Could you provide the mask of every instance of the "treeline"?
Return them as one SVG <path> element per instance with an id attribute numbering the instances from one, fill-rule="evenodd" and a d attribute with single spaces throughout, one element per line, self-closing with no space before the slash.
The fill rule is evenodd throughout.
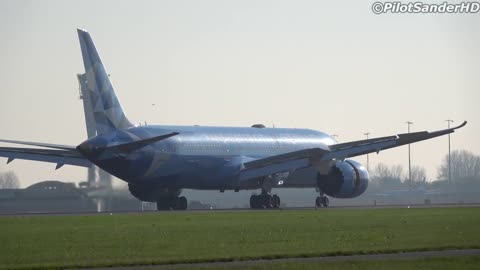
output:
<path id="1" fill-rule="evenodd" d="M 408 168 L 404 169 L 402 165 L 393 165 L 389 166 L 380 162 L 370 173 L 371 182 L 369 190 L 375 192 L 382 190 L 414 189 L 422 187 L 427 189 L 431 188 L 440 189 L 468 189 L 475 188 L 480 192 L 480 157 L 469 151 L 463 150 L 451 151 L 451 183 L 448 183 L 449 176 L 448 169 L 448 154 L 442 159 L 442 163 L 437 170 L 437 179 L 429 179 L 427 181 L 425 168 L 420 166 L 412 166 L 411 171 L 412 183 L 409 182 Z"/>

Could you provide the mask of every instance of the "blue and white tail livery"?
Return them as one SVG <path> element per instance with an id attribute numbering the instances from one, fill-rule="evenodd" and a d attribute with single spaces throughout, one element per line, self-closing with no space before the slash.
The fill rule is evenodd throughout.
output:
<path id="1" fill-rule="evenodd" d="M 105 134 L 111 132 L 116 129 L 124 129 L 134 126 L 127 118 L 114 91 L 112 84 L 91 37 L 87 31 L 81 29 L 77 29 L 84 64 L 88 90 L 90 91 L 90 97 L 97 129 L 97 134 Z"/>

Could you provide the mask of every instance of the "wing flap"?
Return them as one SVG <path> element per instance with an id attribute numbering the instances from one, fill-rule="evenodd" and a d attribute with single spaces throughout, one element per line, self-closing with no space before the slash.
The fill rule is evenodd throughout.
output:
<path id="1" fill-rule="evenodd" d="M 287 153 L 250 161 L 243 164 L 244 168 L 240 173 L 239 178 L 240 181 L 244 181 L 255 178 L 288 171 L 292 171 L 310 166 L 312 161 L 321 158 L 327 151 L 317 148 L 310 149 L 306 149 Z"/>
<path id="2" fill-rule="evenodd" d="M 310 162 L 308 158 L 301 158 L 299 159 L 293 159 L 279 163 L 273 163 L 263 166 L 259 166 L 255 168 L 243 170 L 240 172 L 239 179 L 240 182 L 255 178 L 269 175 L 282 172 L 290 171 L 310 166 Z"/>
<path id="3" fill-rule="evenodd" d="M 269 165 L 275 164 L 297 159 L 306 158 L 321 157 L 326 151 L 319 148 L 313 148 L 311 149 L 306 149 L 287 153 L 250 161 L 243 164 L 246 169 L 250 169 L 262 167 Z"/>

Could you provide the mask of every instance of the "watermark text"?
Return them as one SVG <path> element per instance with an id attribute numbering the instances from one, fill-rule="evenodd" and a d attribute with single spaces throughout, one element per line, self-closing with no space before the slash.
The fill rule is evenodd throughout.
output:
<path id="1" fill-rule="evenodd" d="M 468 2 L 454 3 L 456 4 L 445 2 L 436 4 L 419 2 L 411 2 L 407 3 L 401 2 L 376 2 L 372 4 L 372 9 L 373 13 L 377 14 L 390 13 L 436 13 L 440 14 L 449 13 L 478 13 L 480 10 L 480 2 Z"/>

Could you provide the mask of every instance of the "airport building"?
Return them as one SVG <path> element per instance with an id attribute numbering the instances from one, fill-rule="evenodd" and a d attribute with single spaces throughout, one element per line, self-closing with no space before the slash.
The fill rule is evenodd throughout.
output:
<path id="1" fill-rule="evenodd" d="M 44 213 L 83 212 L 138 211 L 147 210 L 152 207 L 141 202 L 131 196 L 128 192 L 114 191 L 110 189 L 93 189 L 86 187 L 78 187 L 73 183 L 69 183 L 58 181 L 44 181 L 32 185 L 24 189 L 0 189 L 0 214 L 11 213 Z"/>
<path id="2" fill-rule="evenodd" d="M 88 198 L 85 190 L 78 188 L 72 183 L 66 183 L 58 181 L 46 181 L 34 184 L 24 189 L 0 189 L 0 213 L 32 213 L 37 212 L 41 213 L 48 212 L 84 212 L 95 211 L 97 207 L 94 201 Z"/>

